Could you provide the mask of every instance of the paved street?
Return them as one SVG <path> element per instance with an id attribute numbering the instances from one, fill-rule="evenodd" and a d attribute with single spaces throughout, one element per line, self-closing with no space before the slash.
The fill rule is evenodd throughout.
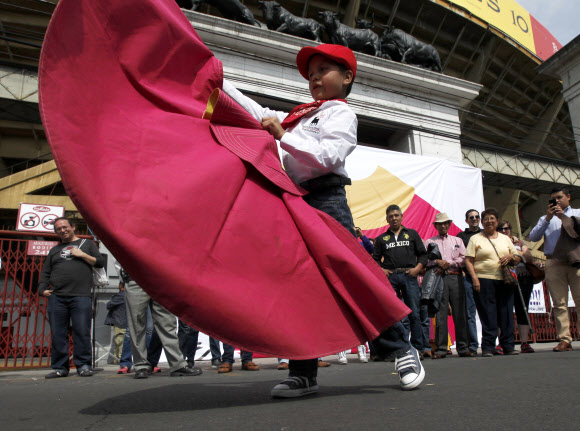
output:
<path id="1" fill-rule="evenodd" d="M 247 430 L 435 430 L 476 429 L 568 430 L 576 428 L 578 420 L 576 414 L 580 383 L 580 351 L 551 353 L 552 344 L 535 345 L 540 351 L 534 354 L 505 357 L 481 358 L 459 358 L 455 355 L 441 360 L 425 360 L 427 379 L 420 390 L 404 392 L 399 389 L 393 363 L 376 363 L 360 364 L 355 355 L 349 355 L 349 365 L 338 365 L 335 357 L 326 358 L 334 365 L 319 371 L 320 394 L 292 400 L 272 400 L 269 390 L 285 376 L 287 372 L 277 371 L 274 359 L 256 359 L 263 369 L 258 372 L 241 371 L 237 362 L 232 373 L 220 375 L 205 362 L 198 363 L 204 368 L 203 376 L 171 378 L 167 369 L 145 380 L 133 380 L 132 375 L 116 375 L 116 366 L 109 366 L 91 378 L 81 378 L 71 374 L 68 378 L 45 380 L 46 370 L 0 372 L 0 426 L 2 430 Z"/>

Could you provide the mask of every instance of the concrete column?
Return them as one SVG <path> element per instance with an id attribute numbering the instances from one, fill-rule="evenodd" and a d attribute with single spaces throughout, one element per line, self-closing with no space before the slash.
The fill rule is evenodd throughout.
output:
<path id="1" fill-rule="evenodd" d="M 343 20 L 343 24 L 351 27 L 355 27 L 355 19 L 359 13 L 361 0 L 350 0 L 347 6 L 345 16 Z"/>

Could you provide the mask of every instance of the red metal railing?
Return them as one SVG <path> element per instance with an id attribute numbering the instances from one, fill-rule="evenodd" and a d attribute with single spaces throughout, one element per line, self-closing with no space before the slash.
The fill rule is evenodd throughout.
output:
<path id="1" fill-rule="evenodd" d="M 38 297 L 37 288 L 41 269 L 44 261 L 44 256 L 27 256 L 27 240 L 0 238 L 0 257 L 2 264 L 0 271 L 0 368 L 6 368 L 45 367 L 49 365 L 50 347 L 50 330 L 46 313 L 46 302 Z"/>
<path id="2" fill-rule="evenodd" d="M 531 325 L 535 332 L 531 337 L 533 342 L 540 342 L 557 341 L 558 337 L 556 328 L 552 313 L 552 308 L 550 304 L 550 298 L 546 283 L 544 281 L 543 284 L 544 297 L 546 312 L 545 314 L 531 313 L 529 315 Z M 570 321 L 570 331 L 572 339 L 578 339 L 579 336 L 576 310 L 575 306 L 568 309 Z M 514 315 L 514 324 L 516 341 L 520 341 L 515 314 Z"/>

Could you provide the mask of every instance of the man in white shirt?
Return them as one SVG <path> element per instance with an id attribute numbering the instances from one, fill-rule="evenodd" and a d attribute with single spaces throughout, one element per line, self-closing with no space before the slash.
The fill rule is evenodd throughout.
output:
<path id="1" fill-rule="evenodd" d="M 567 188 L 560 187 L 552 190 L 547 214 L 540 219 L 529 235 L 530 241 L 539 241 L 543 236 L 545 240 L 544 245 L 544 253 L 546 257 L 546 267 L 545 271 L 547 284 L 553 304 L 553 308 L 558 334 L 559 343 L 552 351 L 559 352 L 572 350 L 572 340 L 569 328 L 569 319 L 567 307 L 569 286 L 575 303 L 580 305 L 580 269 L 577 265 L 559 261 L 553 258 L 553 254 L 560 235 L 562 224 L 561 220 L 562 215 L 580 217 L 580 209 L 574 209 L 570 207 L 571 196 Z"/>

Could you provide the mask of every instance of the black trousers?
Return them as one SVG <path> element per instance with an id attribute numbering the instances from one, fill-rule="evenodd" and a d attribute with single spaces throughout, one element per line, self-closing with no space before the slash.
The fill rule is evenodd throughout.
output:
<path id="1" fill-rule="evenodd" d="M 498 280 L 479 278 L 480 282 L 480 292 L 473 292 L 482 326 L 482 338 L 481 347 L 482 351 L 493 351 L 495 348 L 495 340 L 498 335 L 499 329 L 499 338 L 500 344 L 505 353 L 515 349 L 513 317 L 514 297 L 514 291 L 512 286 L 506 286 L 502 280 Z"/>

